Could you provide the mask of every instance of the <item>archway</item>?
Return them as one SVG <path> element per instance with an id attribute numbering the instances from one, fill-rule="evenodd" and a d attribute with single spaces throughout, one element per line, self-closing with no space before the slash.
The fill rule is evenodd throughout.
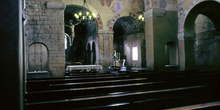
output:
<path id="1" fill-rule="evenodd" d="M 144 25 L 140 23 L 134 18 L 129 16 L 125 17 L 118 18 L 114 25 L 113 29 L 114 33 L 114 43 L 115 61 L 125 59 L 125 62 L 126 60 L 125 66 L 132 66 L 145 67 L 146 62 L 145 58 L 146 54 L 145 49 L 145 42 L 144 29 L 140 28 L 140 25 Z M 121 65 L 116 63 L 116 66 L 120 66 Z"/>
<path id="2" fill-rule="evenodd" d="M 219 61 L 220 59 L 218 56 L 220 56 L 219 49 L 220 49 L 219 45 L 220 23 L 219 18 L 220 20 L 220 13 L 217 11 L 220 10 L 220 5 L 218 2 L 212 1 L 204 1 L 193 7 L 192 9 L 187 16 L 185 21 L 184 28 L 185 56 L 185 69 L 188 70 L 197 68 L 197 69 L 207 69 L 205 70 L 216 69 L 218 68 L 220 64 L 219 62 L 215 62 L 214 66 L 213 64 L 214 62 L 210 60 L 205 60 L 205 58 L 202 58 L 202 61 L 207 61 L 210 63 L 207 65 L 203 65 L 202 63 L 199 64 L 197 59 L 200 57 L 198 55 L 206 56 L 208 59 L 216 59 L 216 61 Z M 212 48 L 212 49 L 212 53 L 216 54 L 208 57 L 207 56 L 209 54 L 211 53 L 211 52 L 205 51 L 202 52 L 202 48 L 199 49 L 197 48 L 195 52 L 195 47 L 197 47 L 199 46 L 199 45 L 195 44 L 198 43 L 198 34 L 195 34 L 199 31 L 195 28 L 196 24 L 195 22 L 199 14 L 208 18 L 206 19 L 210 21 L 208 22 L 212 22 L 213 26 L 208 28 L 215 28 L 215 32 L 212 32 L 213 35 L 212 36 L 213 43 L 210 45 L 217 45 L 214 47 L 212 47 L 208 44 L 204 44 L 205 42 L 202 43 L 208 47 Z M 201 24 L 207 24 L 205 23 L 198 23 Z M 202 46 L 200 43 L 200 46 L 200 48 Z M 205 52 L 209 52 L 208 53 L 203 53 Z M 191 56 L 196 56 L 196 58 L 194 57 Z M 202 65 L 203 67 L 203 68 L 201 68 Z M 204 68 L 204 66 L 207 67 L 205 68 Z M 200 42 L 201 44 L 201 39 Z M 200 55 L 199 53 L 200 51 Z"/>
<path id="3" fill-rule="evenodd" d="M 89 11 L 91 14 L 90 10 L 83 8 L 85 7 L 74 5 L 67 5 L 64 14 L 65 12 L 65 32 L 70 35 L 74 33 L 74 37 L 72 40 L 72 44 L 69 54 L 69 61 L 72 63 L 80 62 L 80 64 L 91 64 L 91 57 L 89 62 L 88 60 L 87 62 L 87 51 L 85 51 L 89 42 L 91 42 L 91 39 L 96 40 L 97 40 L 97 21 L 95 20 L 89 21 L 85 20 L 79 23 L 75 22 L 78 20 L 74 17 L 74 13 L 78 13 L 79 11 L 84 10 Z M 71 28 L 73 29 L 70 29 Z"/>

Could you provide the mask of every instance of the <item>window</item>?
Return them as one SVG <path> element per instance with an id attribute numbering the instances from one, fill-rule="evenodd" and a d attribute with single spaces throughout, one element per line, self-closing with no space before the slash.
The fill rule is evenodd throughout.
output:
<path id="1" fill-rule="evenodd" d="M 132 47 L 132 60 L 138 60 L 138 48 L 136 47 Z"/>

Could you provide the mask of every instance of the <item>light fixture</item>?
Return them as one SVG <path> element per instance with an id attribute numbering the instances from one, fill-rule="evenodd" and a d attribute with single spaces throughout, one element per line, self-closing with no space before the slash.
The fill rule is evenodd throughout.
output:
<path id="1" fill-rule="evenodd" d="M 96 17 L 96 14 L 91 12 L 89 12 L 89 8 L 87 4 L 86 0 L 84 0 L 83 5 L 84 9 L 81 11 L 77 13 L 74 13 L 74 17 L 76 18 L 76 22 L 74 24 L 76 25 L 84 21 L 94 21 Z"/>
<path id="2" fill-rule="evenodd" d="M 140 22 L 146 21 L 145 20 L 143 15 L 139 15 L 138 19 L 139 21 Z"/>

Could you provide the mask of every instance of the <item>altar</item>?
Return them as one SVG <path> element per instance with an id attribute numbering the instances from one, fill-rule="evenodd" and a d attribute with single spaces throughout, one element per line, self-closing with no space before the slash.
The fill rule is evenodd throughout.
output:
<path id="1" fill-rule="evenodd" d="M 80 70 L 85 70 L 89 71 L 96 70 L 101 70 L 102 68 L 102 66 L 100 65 L 69 65 L 66 67 L 66 71 Z"/>

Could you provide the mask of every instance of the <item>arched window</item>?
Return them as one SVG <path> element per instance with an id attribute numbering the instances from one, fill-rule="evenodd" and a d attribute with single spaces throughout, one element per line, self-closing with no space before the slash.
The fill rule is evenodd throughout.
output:
<path id="1" fill-rule="evenodd" d="M 86 62 L 87 60 L 87 64 L 89 64 L 90 66 L 91 62 L 91 47 L 89 42 L 87 45 L 87 56 L 86 54 L 87 58 Z"/>
<path id="2" fill-rule="evenodd" d="M 94 41 L 92 44 L 92 64 L 95 64 L 96 62 L 96 46 Z"/>

